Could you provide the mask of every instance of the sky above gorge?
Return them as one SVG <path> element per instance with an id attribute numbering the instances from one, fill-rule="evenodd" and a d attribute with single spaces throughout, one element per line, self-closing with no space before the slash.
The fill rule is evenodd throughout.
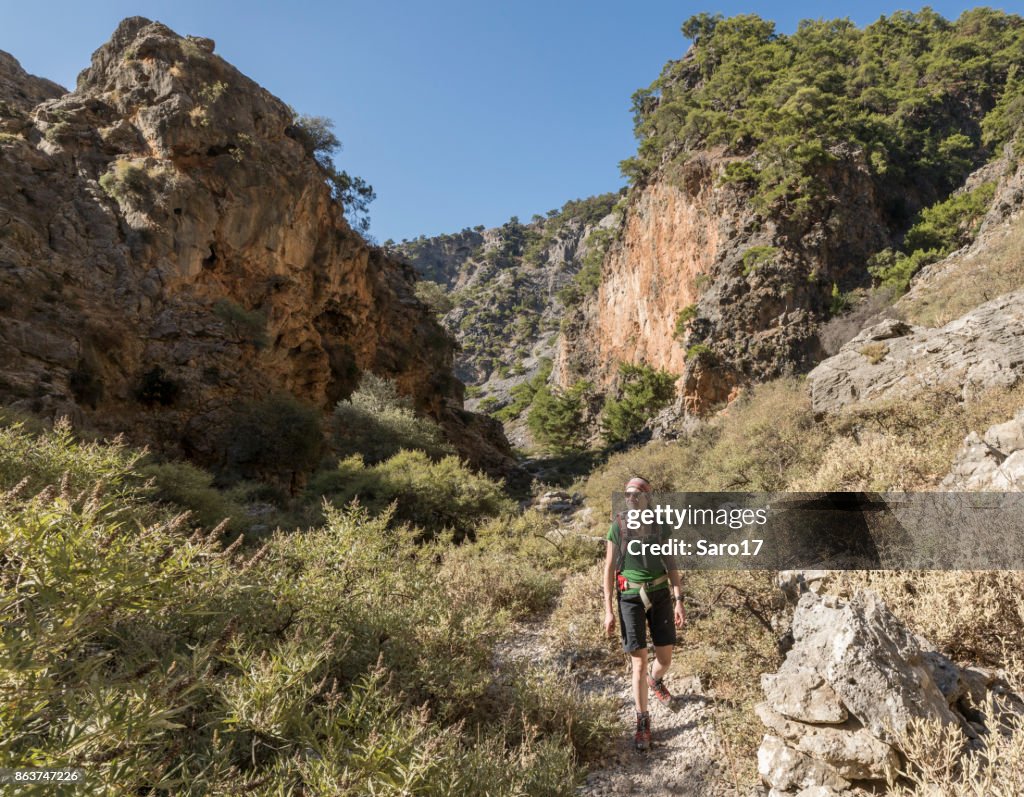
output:
<path id="1" fill-rule="evenodd" d="M 694 13 L 755 14 L 774 21 L 778 32 L 791 33 L 802 18 L 848 17 L 861 26 L 896 10 L 920 10 L 920 5 L 861 2 L 726 2 L 715 5 L 657 0 L 638 4 L 593 0 L 485 2 L 467 0 L 330 2 L 218 2 L 211 0 L 96 2 L 0 0 L 0 48 L 13 54 L 26 70 L 72 88 L 77 74 L 125 16 L 139 15 L 163 22 L 179 33 L 214 38 L 218 54 L 302 113 L 331 117 L 344 147 L 335 163 L 373 184 L 378 196 L 370 208 L 371 234 L 380 242 L 455 231 L 480 224 L 495 227 L 517 214 L 524 222 L 571 199 L 619 189 L 624 183 L 617 164 L 635 151 L 629 97 L 655 79 L 665 61 L 682 56 L 689 44 L 679 32 L 682 22 Z M 930 6 L 949 20 L 979 3 L 939 2 Z M 1024 0 L 988 4 L 1010 13 L 1024 13 Z"/>

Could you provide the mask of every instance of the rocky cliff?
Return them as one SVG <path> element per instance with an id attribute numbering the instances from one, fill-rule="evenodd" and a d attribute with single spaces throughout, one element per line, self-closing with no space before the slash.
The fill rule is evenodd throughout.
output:
<path id="1" fill-rule="evenodd" d="M 849 282 L 852 269 L 887 241 L 876 193 L 853 153 L 831 174 L 833 203 L 828 217 L 798 225 L 758 214 L 749 202 L 749 193 L 721 179 L 732 158 L 705 152 L 632 192 L 620 235 L 604 259 L 599 292 L 576 313 L 558 350 L 556 378 L 564 386 L 581 377 L 613 389 L 617 362 L 642 363 L 685 376 L 677 386 L 688 410 L 698 413 L 730 397 L 738 386 L 806 368 L 820 356 L 816 325 L 827 313 L 831 285 Z"/>
<path id="2" fill-rule="evenodd" d="M 414 293 L 413 270 L 370 246 L 347 225 L 291 109 L 216 55 L 212 40 L 180 36 L 161 24 L 137 17 L 124 20 L 69 93 L 24 73 L 9 55 L 0 59 L 0 341 L 5 353 L 0 370 L 0 401 L 45 416 L 65 415 L 102 432 L 126 432 L 132 440 L 215 465 L 224 463 L 226 440 L 249 404 L 279 394 L 321 411 L 349 393 L 365 370 L 392 378 L 418 409 L 444 422 L 466 455 L 479 463 L 501 461 L 509 450 L 496 426 L 461 411 L 462 387 L 452 375 L 452 343 Z"/>

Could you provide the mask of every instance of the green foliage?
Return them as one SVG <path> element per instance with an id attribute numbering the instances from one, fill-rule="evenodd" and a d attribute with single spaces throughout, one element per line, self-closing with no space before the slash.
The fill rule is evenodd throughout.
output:
<path id="1" fill-rule="evenodd" d="M 400 395 L 393 381 L 365 371 L 358 387 L 348 400 L 337 402 L 332 421 L 332 448 L 342 457 L 358 454 L 372 465 L 390 458 L 402 450 L 418 450 L 435 459 L 452 453 L 452 448 L 446 442 L 439 426 L 430 419 L 417 416 L 409 398 Z"/>
<path id="2" fill-rule="evenodd" d="M 454 303 L 443 286 L 433 281 L 423 279 L 416 282 L 415 287 L 416 297 L 422 302 L 427 305 L 434 314 L 440 317 L 445 315 L 454 307 Z"/>
<path id="3" fill-rule="evenodd" d="M 831 290 L 830 315 L 835 316 L 840 315 L 850 308 L 850 302 L 849 296 L 839 291 L 838 284 L 834 282 Z"/>
<path id="4" fill-rule="evenodd" d="M 909 230 L 904 240 L 904 249 L 909 252 L 932 249 L 948 254 L 973 240 L 982 218 L 989 208 L 995 193 L 996 183 L 990 182 L 981 185 L 971 191 L 958 193 L 943 201 L 921 211 L 919 219 Z"/>
<path id="5" fill-rule="evenodd" d="M 697 307 L 694 303 L 681 309 L 677 314 L 674 329 L 673 337 L 680 342 L 684 340 L 688 332 L 689 324 L 697 317 Z"/>
<path id="6" fill-rule="evenodd" d="M 706 344 L 698 343 L 689 347 L 686 352 L 686 360 L 702 360 L 707 363 L 712 364 L 715 360 L 714 351 Z"/>
<path id="7" fill-rule="evenodd" d="M 537 393 L 546 383 L 552 370 L 553 364 L 550 358 L 542 358 L 538 370 L 531 379 L 512 388 L 510 392 L 511 400 L 507 405 L 494 413 L 494 417 L 504 422 L 509 422 L 519 417 L 532 403 Z"/>
<path id="8" fill-rule="evenodd" d="M 248 310 L 237 303 L 228 299 L 218 299 L 213 306 L 213 313 L 223 321 L 242 339 L 249 342 L 258 349 L 264 348 L 268 344 L 266 329 L 267 320 L 265 312 L 258 310 Z"/>
<path id="9" fill-rule="evenodd" d="M 749 276 L 760 266 L 774 260 L 778 253 L 778 248 L 773 246 L 755 246 L 748 249 L 742 256 L 742 272 L 745 276 Z"/>
<path id="10" fill-rule="evenodd" d="M 302 145 L 307 155 L 313 158 L 322 171 L 335 199 L 344 208 L 346 217 L 353 228 L 364 235 L 369 229 L 369 205 L 376 197 L 373 187 L 360 177 L 351 175 L 346 171 L 338 169 L 333 158 L 342 148 L 341 142 L 333 132 L 334 122 L 326 117 L 294 114 L 292 123 L 287 132 Z"/>
<path id="11" fill-rule="evenodd" d="M 240 490 L 226 492 L 213 487 L 213 475 L 187 462 L 155 462 L 138 467 L 139 474 L 145 479 L 153 482 L 152 492 L 147 494 L 157 501 L 166 502 L 191 512 L 194 520 L 207 529 L 212 529 L 225 522 L 224 531 L 243 532 L 250 525 L 245 508 L 241 501 L 244 496 Z"/>
<path id="12" fill-rule="evenodd" d="M 455 456 L 448 456 L 436 462 L 432 461 L 421 451 L 402 451 L 386 461 L 370 466 L 365 465 L 359 455 L 340 461 L 336 468 L 316 474 L 307 488 L 307 494 L 313 498 L 324 498 L 336 505 L 346 505 L 354 499 L 375 514 L 383 513 L 395 501 L 393 520 L 419 526 L 424 537 L 432 537 L 441 529 L 452 529 L 456 542 L 472 536 L 476 526 L 484 520 L 512 511 L 515 506 L 504 496 L 501 484 L 472 471 Z"/>
<path id="13" fill-rule="evenodd" d="M 656 370 L 648 366 L 621 363 L 619 369 L 621 381 L 621 398 L 606 398 L 601 417 L 601 424 L 606 441 L 612 443 L 625 441 L 641 430 L 651 417 L 673 400 L 676 377 L 662 370 Z"/>
<path id="14" fill-rule="evenodd" d="M 904 238 L 904 253 L 886 249 L 872 257 L 868 265 L 868 271 L 882 286 L 891 289 L 898 294 L 906 291 L 914 274 L 926 265 L 937 261 L 973 240 L 982 219 L 994 197 L 995 183 L 990 182 L 981 185 L 971 191 L 958 193 L 922 211 Z"/>
<path id="15" fill-rule="evenodd" d="M 602 263 L 611 244 L 618 236 L 619 232 L 618 228 L 601 228 L 593 231 L 586 240 L 587 252 L 583 259 L 582 266 L 570 282 L 559 291 L 558 298 L 567 308 L 577 305 L 586 298 L 596 293 L 600 284 Z"/>
<path id="16" fill-rule="evenodd" d="M 1020 144 L 1019 137 L 1021 129 L 1024 128 L 1024 65 L 1016 63 L 1009 66 L 1005 88 L 995 105 L 982 121 L 983 140 L 989 147 L 994 147 L 1018 137 L 1018 148 Z"/>
<path id="17" fill-rule="evenodd" d="M 88 771 L 90 794 L 249 794 L 259 797 L 311 793 L 356 797 L 363 794 L 573 795 L 580 761 L 597 756 L 615 718 L 605 705 L 527 667 L 510 666 L 495 680 L 492 648 L 513 619 L 548 604 L 558 581 L 536 567 L 530 542 L 513 526 L 506 545 L 496 524 L 480 557 L 441 546 L 415 546 L 410 532 L 362 509 L 327 507 L 325 526 L 296 534 L 278 533 L 257 551 L 226 549 L 150 504 L 133 467 L 139 455 L 120 446 L 80 445 L 65 426 L 37 439 L 16 429 L 0 430 L 0 537 L 5 576 L 0 579 L 0 681 L 6 696 L 0 704 L 0 760 L 21 766 L 80 767 Z"/>
<path id="18" fill-rule="evenodd" d="M 242 403 L 228 420 L 227 430 L 221 442 L 221 449 L 225 451 L 226 468 L 229 475 L 241 475 L 248 478 L 293 480 L 296 474 L 310 471 L 319 460 L 323 442 L 319 412 L 287 394 L 280 394 L 261 400 Z"/>
<path id="19" fill-rule="evenodd" d="M 572 385 L 568 391 L 561 392 L 542 384 L 535 394 L 529 410 L 527 425 L 536 440 L 542 448 L 552 452 L 559 453 L 579 448 L 583 442 L 580 436 L 585 393 L 590 389 L 591 384 L 583 379 Z"/>
<path id="20" fill-rule="evenodd" d="M 106 194 L 120 203 L 124 203 L 129 197 L 143 195 L 151 185 L 146 170 L 128 160 L 121 159 L 114 162 L 112 171 L 105 172 L 99 179 L 99 184 Z"/>
<path id="21" fill-rule="evenodd" d="M 927 7 L 918 13 L 897 12 L 859 30 L 848 20 L 803 20 L 793 35 L 776 34 L 773 24 L 754 15 L 693 17 L 683 25 L 684 35 L 694 40 L 691 57 L 668 62 L 657 80 L 632 96 L 638 154 L 622 164 L 623 173 L 634 183 L 645 181 L 664 164 L 684 160 L 696 151 L 722 145 L 727 153 L 747 160 L 728 164 L 722 179 L 750 185 L 757 208 L 793 218 L 809 218 L 825 209 L 832 200 L 823 175 L 836 163 L 852 158 L 866 161 L 882 194 L 899 198 L 913 184 L 929 202 L 950 192 L 991 150 L 1014 135 L 1024 108 L 1019 61 L 1024 35 L 1024 19 L 982 7 L 965 12 L 952 24 Z"/>

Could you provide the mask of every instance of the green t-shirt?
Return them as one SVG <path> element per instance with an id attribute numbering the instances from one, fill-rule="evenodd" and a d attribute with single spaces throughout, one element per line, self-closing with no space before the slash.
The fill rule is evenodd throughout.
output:
<path id="1" fill-rule="evenodd" d="M 624 548 L 620 548 L 620 528 L 617 520 L 612 523 L 606 538 L 619 550 L 618 569 L 627 580 L 635 582 L 646 582 L 658 578 L 666 573 L 666 568 L 661 556 L 646 554 L 633 554 Z M 661 543 L 669 540 L 669 535 L 663 527 L 654 526 L 647 529 L 630 530 L 626 529 L 626 544 L 632 539 L 638 539 L 645 543 Z M 667 580 L 646 590 L 650 592 L 669 587 L 671 583 Z M 638 588 L 622 591 L 623 595 L 638 595 Z"/>

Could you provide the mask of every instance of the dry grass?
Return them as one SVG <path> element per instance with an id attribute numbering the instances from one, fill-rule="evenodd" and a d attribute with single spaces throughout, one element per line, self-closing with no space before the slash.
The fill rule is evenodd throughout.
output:
<path id="1" fill-rule="evenodd" d="M 965 436 L 971 431 L 983 431 L 993 424 L 1009 420 L 1024 404 L 1024 384 L 1012 389 L 994 389 L 969 402 L 962 402 L 958 393 L 947 389 L 929 391 L 909 400 L 893 400 L 851 413 L 828 422 L 830 439 L 813 473 L 790 482 L 788 489 L 799 491 L 889 491 L 934 489 L 948 471 Z"/>
<path id="2" fill-rule="evenodd" d="M 1006 662 L 1006 642 L 1017 638 L 1024 628 L 1024 571 L 849 571 L 835 574 L 829 591 L 851 594 L 858 589 L 869 588 L 877 592 L 899 619 L 959 661 L 990 666 L 1003 666 Z"/>
<path id="3" fill-rule="evenodd" d="M 975 249 L 960 258 L 939 278 L 929 280 L 918 285 L 898 303 L 897 310 L 911 323 L 932 327 L 942 326 L 983 303 L 1003 294 L 1024 287 L 1024 219 L 1018 219 L 1016 223 L 1008 226 L 1001 233 L 986 236 L 984 247 Z"/>
<path id="4" fill-rule="evenodd" d="M 872 342 L 859 348 L 858 352 L 866 358 L 872 364 L 876 364 L 882 361 L 889 352 L 888 345 L 882 342 Z"/>

